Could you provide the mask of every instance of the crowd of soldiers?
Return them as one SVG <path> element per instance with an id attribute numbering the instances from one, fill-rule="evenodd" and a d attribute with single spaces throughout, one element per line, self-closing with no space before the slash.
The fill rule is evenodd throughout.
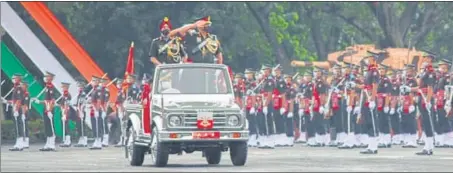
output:
<path id="1" fill-rule="evenodd" d="M 78 136 L 78 143 L 73 147 L 88 147 L 88 136 L 85 132 L 86 120 L 91 121 L 91 127 L 94 141 L 89 149 L 100 149 L 109 146 L 109 124 L 115 124 L 118 126 L 123 127 L 122 121 L 124 117 L 124 103 L 141 103 L 143 98 L 142 93 L 150 93 L 145 91 L 150 89 L 149 85 L 152 80 L 145 74 L 142 79 L 141 86 L 135 82 L 136 76 L 132 74 L 127 75 L 126 80 L 116 79 L 110 82 L 103 77 L 93 76 L 91 81 L 87 85 L 83 80 L 79 80 L 77 84 L 78 92 L 76 96 L 75 103 L 71 103 L 72 97 L 69 91 L 70 83 L 61 82 L 61 96 L 57 97 L 57 90 L 52 82 L 55 75 L 47 71 L 44 78 L 45 85 L 44 89 L 35 97 L 31 97 L 28 91 L 28 86 L 27 82 L 23 81 L 21 74 L 14 74 L 13 79 L 14 85 L 10 93 L 12 93 L 10 100 L 4 100 L 4 102 L 13 107 L 12 111 L 15 123 L 17 136 L 15 145 L 9 151 L 21 151 L 29 147 L 29 130 L 27 122 L 29 116 L 28 114 L 31 107 L 31 103 L 43 104 L 45 108 L 43 117 L 46 140 L 44 147 L 38 150 L 43 151 L 55 151 L 56 133 L 55 135 L 54 117 L 55 107 L 61 107 L 61 121 L 63 126 L 62 131 L 63 133 L 62 142 L 59 147 L 70 147 L 72 143 L 69 128 L 68 121 L 71 120 L 75 122 Z M 110 92 L 107 87 L 116 81 L 118 93 L 114 103 L 110 103 Z M 121 137 L 116 146 L 120 147 L 124 145 L 124 135 L 125 131 L 121 129 Z M 108 108 L 113 112 L 113 117 L 107 117 Z M 37 99 L 44 94 L 43 100 Z M 5 98 L 10 94 L 8 93 L 4 98 Z"/>
<path id="2" fill-rule="evenodd" d="M 450 74 L 451 60 L 441 59 L 437 69 L 433 67 L 434 54 L 429 54 L 423 57 L 424 64 L 421 71 L 417 72 L 414 65 L 408 63 L 403 70 L 393 69 L 381 64 L 377 64 L 378 55 L 370 51 L 362 66 L 345 63 L 337 64 L 328 72 L 316 66 L 312 72 L 307 72 L 302 75 L 283 74 L 280 66 L 263 65 L 259 72 L 252 69 L 234 75 L 234 91 L 237 103 L 247 118 L 250 132 L 249 146 L 261 148 L 289 147 L 299 142 L 311 147 L 320 147 L 329 146 L 341 149 L 366 148 L 359 153 L 368 154 L 377 154 L 378 148 L 388 148 L 394 145 L 401 145 L 405 148 L 415 148 L 419 145 L 424 145 L 418 155 L 432 155 L 434 147 L 453 147 L 453 125 L 451 107 L 453 93 Z M 100 149 L 109 145 L 108 138 L 107 109 L 112 108 L 116 113 L 111 123 L 122 124 L 124 108 L 123 104 L 127 102 L 149 104 L 147 100 L 152 80 L 145 75 L 140 86 L 135 82 L 136 76 L 128 73 L 126 81 L 116 80 L 116 86 L 119 90 L 115 103 L 109 103 L 110 95 L 107 87 L 111 84 L 103 77 L 95 77 L 87 84 L 80 80 L 77 86 L 79 90 L 75 104 L 70 104 L 71 96 L 68 92 L 69 83 L 62 83 L 63 95 L 56 99 L 56 90 L 52 83 L 54 75 L 47 72 L 45 79 L 45 88 L 38 96 L 31 98 L 27 91 L 27 83 L 21 80 L 20 74 L 14 76 L 14 86 L 10 103 L 13 107 L 18 137 L 16 143 L 10 151 L 20 151 L 28 147 L 27 113 L 31 101 L 45 105 L 44 123 L 47 140 L 41 151 L 55 151 L 55 133 L 53 122 L 53 108 L 59 105 L 62 109 L 63 132 L 68 132 L 67 119 L 76 121 L 79 140 L 76 147 L 87 147 L 87 135 L 83 133 L 85 118 L 91 118 L 94 141 L 90 149 Z M 155 65 L 177 63 L 223 63 L 222 49 L 216 35 L 212 34 L 210 16 L 197 19 L 192 23 L 173 30 L 169 18 L 164 18 L 159 27 L 162 35 L 152 41 L 149 53 L 149 61 Z M 64 133 L 62 148 L 71 146 L 69 133 Z M 121 130 L 122 136 L 117 146 L 123 146 L 125 130 Z M 421 121 L 422 137 L 417 136 L 419 119 Z M 37 99 L 43 92 L 46 98 L 41 101 Z"/>
<path id="3" fill-rule="evenodd" d="M 363 61 L 367 64 L 362 66 L 346 63 L 337 64 L 329 71 L 317 67 L 311 72 L 307 72 L 301 75 L 282 74 L 281 66 L 273 67 L 265 64 L 260 71 L 256 72 L 252 69 L 248 69 L 243 73 L 234 74 L 234 87 L 236 102 L 242 107 L 249 123 L 250 139 L 248 144 L 250 147 L 269 148 L 291 146 L 299 142 L 311 147 L 320 147 L 329 146 L 341 149 L 364 148 L 360 153 L 365 154 L 377 154 L 378 148 L 389 148 L 393 145 L 400 145 L 404 148 L 415 148 L 419 145 L 424 145 L 422 150 L 416 155 L 432 155 L 435 147 L 453 148 L 453 121 L 451 109 L 453 93 L 451 87 L 452 78 L 450 73 L 451 61 L 446 59 L 441 59 L 437 68 L 433 67 L 434 54 L 429 54 L 423 57 L 423 66 L 421 71 L 417 72 L 413 64 L 406 64 L 404 69 L 399 70 L 390 68 L 382 64 L 377 64 L 378 54 L 370 51 Z M 418 136 L 418 120 L 421 120 L 422 135 Z"/>

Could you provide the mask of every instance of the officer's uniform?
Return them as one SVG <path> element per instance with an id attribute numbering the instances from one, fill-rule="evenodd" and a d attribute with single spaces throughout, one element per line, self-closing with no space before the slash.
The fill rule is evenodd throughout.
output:
<path id="1" fill-rule="evenodd" d="M 251 69 L 246 69 L 245 72 L 246 78 L 244 82 L 245 82 L 245 109 L 246 117 L 248 121 L 249 132 L 249 138 L 248 145 L 249 147 L 253 147 L 257 146 L 258 142 L 257 140 L 258 138 L 258 130 L 256 114 L 256 98 L 255 89 L 257 84 L 255 80 L 254 79 L 254 71 Z"/>
<path id="2" fill-rule="evenodd" d="M 429 88 L 433 89 L 433 87 L 436 78 L 434 70 L 431 63 L 428 63 L 424 68 L 424 72 L 420 76 L 419 91 L 418 104 L 418 108 L 420 112 L 422 120 L 422 124 L 424 131 L 426 135 L 425 144 L 423 150 L 415 154 L 420 155 L 432 155 L 433 153 L 432 151 L 434 147 L 434 128 L 432 125 L 434 124 L 432 104 L 432 100 L 426 100 L 423 98 L 427 98 Z M 426 58 L 430 58 L 434 59 L 434 54 L 428 52 L 424 57 Z"/>
<path id="3" fill-rule="evenodd" d="M 273 113 L 273 119 L 275 127 L 275 134 L 274 138 L 275 144 L 277 147 L 286 145 L 285 143 L 287 138 L 286 136 L 285 123 L 285 119 L 283 116 L 283 114 L 287 113 L 288 110 L 283 107 L 283 102 L 286 102 L 285 94 L 287 89 L 287 86 L 284 80 L 283 75 L 282 73 L 280 76 L 275 75 L 273 78 L 275 82 L 275 86 L 272 92 Z M 276 72 L 277 70 L 281 72 L 281 67 L 276 68 Z"/>
<path id="4" fill-rule="evenodd" d="M 69 119 L 75 120 L 74 119 L 76 118 L 73 113 L 75 112 L 71 111 L 70 102 L 72 98 L 72 97 L 68 90 L 63 88 L 63 95 L 60 97 L 62 97 L 57 104 L 59 104 L 62 111 L 62 116 L 61 114 L 62 119 L 62 123 L 64 123 L 64 132 L 65 132 L 63 140 L 63 144 L 60 144 L 60 147 L 70 147 L 71 145 L 71 138 L 69 130 L 69 123 L 68 125 Z M 62 87 L 68 87 L 71 85 L 68 83 L 63 82 L 62 85 Z"/>
<path id="5" fill-rule="evenodd" d="M 105 87 L 104 84 L 108 81 L 105 79 L 100 79 L 100 83 L 101 85 L 97 93 L 99 100 L 100 109 L 99 112 L 101 116 L 101 123 L 99 124 L 99 128 L 102 129 L 102 145 L 103 147 L 107 147 L 109 144 L 109 130 L 108 125 L 107 112 L 109 107 L 108 103 L 110 99 L 110 92 L 106 85 Z"/>
<path id="6" fill-rule="evenodd" d="M 296 113 L 293 118 L 294 119 L 296 128 L 295 127 L 296 133 L 296 143 L 304 143 L 307 141 L 307 137 L 306 133 L 307 129 L 306 126 L 307 118 L 304 114 L 304 95 L 309 82 L 303 79 L 298 79 L 299 82 L 296 89 L 297 93 L 296 100 L 297 98 L 297 103 L 294 109 L 297 110 Z M 311 74 L 307 73 L 306 72 L 303 76 L 310 75 L 311 77 Z"/>
<path id="7" fill-rule="evenodd" d="M 140 89 L 134 81 L 133 83 L 129 83 L 127 84 L 126 97 L 126 102 L 133 103 L 139 103 L 140 101 L 140 97 L 139 92 L 140 94 Z M 133 74 L 130 74 L 130 78 L 131 77 L 135 79 L 137 77 Z"/>
<path id="8" fill-rule="evenodd" d="M 23 113 L 21 108 L 23 103 L 24 97 L 24 91 L 20 85 L 22 75 L 20 74 L 14 74 L 13 79 L 14 84 L 12 93 L 11 100 L 13 107 L 13 114 L 17 136 L 16 137 L 16 142 L 13 148 L 8 149 L 11 151 L 22 151 L 26 142 L 24 131 L 24 122 L 22 119 L 23 116 L 25 119 L 25 115 L 22 115 Z"/>
<path id="9" fill-rule="evenodd" d="M 401 115 L 401 128 L 403 144 L 403 148 L 416 148 L 417 144 L 416 143 L 417 136 L 416 131 L 417 133 L 416 116 L 416 110 L 415 103 L 413 98 L 415 93 L 411 92 L 410 89 L 418 86 L 416 80 L 413 75 L 406 72 L 402 77 L 403 87 L 400 87 L 401 95 L 401 103 L 399 111 Z M 408 70 L 414 70 L 415 66 L 411 64 L 407 64 L 405 68 Z M 408 89 L 404 89 L 408 87 Z"/>
<path id="10" fill-rule="evenodd" d="M 78 86 L 78 91 L 76 103 L 76 113 L 75 117 L 78 117 L 75 119 L 77 130 L 78 135 L 79 133 L 79 138 L 78 143 L 73 146 L 76 147 L 87 147 L 87 145 L 88 139 L 86 134 L 85 133 L 85 123 L 86 113 L 88 112 L 85 112 L 84 105 L 86 98 L 87 91 L 88 87 L 92 87 L 91 86 L 90 84 L 87 88 L 86 85 L 84 81 L 83 80 L 79 80 L 77 84 Z"/>
<path id="11" fill-rule="evenodd" d="M 273 135 L 275 134 L 274 124 L 272 115 L 273 111 L 272 98 L 272 93 L 275 87 L 275 81 L 273 77 L 270 74 L 264 77 L 262 85 L 259 87 L 262 87 L 260 92 L 261 96 L 256 100 L 262 101 L 262 115 L 259 111 L 257 115 L 258 121 L 260 134 L 259 139 L 259 148 L 275 148 L 275 143 Z M 263 65 L 262 70 L 272 70 L 270 65 Z"/>
<path id="12" fill-rule="evenodd" d="M 45 107 L 44 116 L 43 115 L 44 121 L 45 133 L 47 137 L 46 143 L 44 147 L 39 150 L 42 151 L 54 151 L 55 149 L 55 130 L 53 118 L 53 114 L 56 95 L 57 92 L 55 87 L 52 83 L 53 77 L 56 76 L 50 72 L 46 72 L 45 77 L 48 78 L 52 78 L 50 81 L 46 81 L 45 85 L 44 98 Z"/>
<path id="13" fill-rule="evenodd" d="M 435 130 L 437 134 L 435 137 L 436 141 L 435 147 L 443 148 L 447 148 L 453 145 L 453 141 L 449 140 L 448 136 L 452 131 L 452 127 L 447 117 L 447 113 L 445 108 L 445 105 L 447 98 L 445 90 L 445 86 L 451 85 L 451 79 L 450 75 L 446 72 L 439 72 L 438 78 L 434 90 L 435 90 L 435 94 L 434 98 L 435 102 L 434 108 L 436 112 Z M 448 70 L 451 65 L 451 61 L 447 59 L 443 59 L 439 62 L 439 66 L 443 65 L 448 67 Z"/>
<path id="14" fill-rule="evenodd" d="M 93 150 L 102 149 L 103 125 L 102 116 L 100 113 L 101 109 L 99 103 L 101 98 L 100 87 L 98 83 L 99 81 L 100 83 L 100 78 L 93 75 L 90 90 L 87 95 L 90 99 L 86 106 L 87 110 L 86 112 L 89 113 L 91 118 L 92 132 L 95 139 L 92 145 L 89 149 Z"/>
<path id="15" fill-rule="evenodd" d="M 308 111 L 310 111 L 310 119 L 308 122 L 308 127 L 307 131 L 309 139 L 307 145 L 315 147 L 321 147 L 326 145 L 326 143 L 330 136 L 326 135 L 325 123 L 323 113 L 324 115 L 324 110 L 323 105 L 321 97 L 325 95 L 327 91 L 327 86 L 325 82 L 321 76 L 313 76 L 313 81 L 310 87 L 311 89 L 311 95 L 310 102 L 312 109 Z M 313 71 L 315 73 L 321 72 L 322 73 L 320 68 L 316 67 Z M 314 144 L 310 142 L 310 138 L 314 139 L 315 143 Z"/>
<path id="16" fill-rule="evenodd" d="M 126 99 L 126 95 L 122 88 L 123 80 L 119 79 L 116 81 L 117 83 L 118 92 L 116 100 L 115 105 L 117 108 L 117 116 L 112 122 L 112 130 L 111 128 L 112 132 L 114 128 L 118 128 L 120 131 L 120 141 L 114 146 L 117 147 L 122 147 L 124 144 L 124 134 L 125 136 L 123 120 L 124 116 L 124 108 L 123 104 Z"/>
<path id="17" fill-rule="evenodd" d="M 181 62 L 182 58 L 186 56 L 186 53 L 180 38 L 179 37 L 171 38 L 160 36 L 160 37 L 153 39 L 150 49 L 149 53 L 149 57 L 154 57 L 156 58 L 162 63 L 168 64 L 179 63 Z M 172 29 L 171 24 L 168 18 L 164 18 L 160 25 L 160 29 L 162 30 L 164 26 L 165 25 L 169 26 L 170 30 Z"/>
<path id="18" fill-rule="evenodd" d="M 185 37 L 184 40 L 186 41 L 187 45 L 187 49 L 189 57 L 193 62 L 194 63 L 217 63 L 217 57 L 221 52 L 222 54 L 222 49 L 219 41 L 216 35 L 209 33 L 208 32 L 206 36 L 203 36 L 195 31 L 191 30 Z M 195 20 L 197 21 L 200 20 L 204 20 L 210 22 L 210 18 L 211 17 L 207 16 L 200 19 Z"/>
<path id="19" fill-rule="evenodd" d="M 283 106 L 285 107 L 286 111 L 282 116 L 284 122 L 284 126 L 286 134 L 286 138 L 283 138 L 284 140 L 283 144 L 286 146 L 293 146 L 294 142 L 294 121 L 293 119 L 295 112 L 298 112 L 297 109 L 294 109 L 295 101 L 297 93 L 297 89 L 293 87 L 292 82 L 292 75 L 288 75 L 286 74 L 284 75 L 286 88 L 284 95 L 285 93 L 286 102 Z"/>
<path id="20" fill-rule="evenodd" d="M 377 118 L 379 133 L 379 137 L 378 148 L 389 148 L 391 144 L 390 125 L 390 119 L 389 115 L 390 107 L 390 96 L 392 85 L 391 87 L 391 82 L 389 78 L 386 74 L 388 67 L 380 63 L 379 68 L 380 77 L 377 90 L 376 107 L 377 111 L 377 115 L 378 119 Z"/>
<path id="21" fill-rule="evenodd" d="M 342 98 L 341 91 L 343 91 L 344 81 L 345 83 L 346 78 L 341 75 L 341 73 L 339 73 L 334 76 L 333 75 L 330 86 L 332 86 L 331 87 L 329 91 L 330 98 L 325 98 L 330 100 L 329 103 L 328 107 L 326 107 L 326 110 L 330 110 L 331 115 L 327 115 L 330 116 L 330 125 L 336 134 L 332 136 L 335 136 L 335 140 L 330 143 L 329 146 L 335 146 L 342 145 L 344 142 L 346 135 L 345 130 L 343 124 L 343 109 L 345 109 L 346 105 L 347 104 L 342 103 Z M 339 71 L 340 71 L 341 67 L 340 65 L 335 65 L 334 68 Z"/>
<path id="22" fill-rule="evenodd" d="M 29 147 L 29 127 L 28 123 L 29 119 L 28 120 L 29 114 L 29 108 L 31 97 L 30 99 L 30 94 L 28 90 L 29 85 L 28 82 L 24 81 L 21 82 L 23 90 L 22 109 L 21 115 L 22 123 L 24 123 L 22 128 L 26 128 L 21 130 L 25 132 L 25 135 L 24 133 L 25 140 L 23 144 L 24 149 L 30 148 Z"/>
<path id="23" fill-rule="evenodd" d="M 387 76 L 390 76 L 391 85 L 390 94 L 390 112 L 389 110 L 390 121 L 391 127 L 393 134 L 391 141 L 392 141 L 392 145 L 398 145 L 402 144 L 402 140 L 401 123 L 401 111 L 399 111 L 400 103 L 400 87 L 402 83 L 401 77 L 396 73 L 398 72 L 394 70 L 390 70 L 387 72 Z"/>

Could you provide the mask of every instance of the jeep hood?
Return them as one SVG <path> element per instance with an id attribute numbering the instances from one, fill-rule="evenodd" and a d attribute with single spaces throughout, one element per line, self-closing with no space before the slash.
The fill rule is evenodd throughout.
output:
<path id="1" fill-rule="evenodd" d="M 177 94 L 166 94 L 164 95 L 154 95 L 152 100 L 154 105 L 160 107 L 162 100 L 162 96 L 163 96 L 164 107 L 167 108 L 213 108 L 211 107 L 220 108 L 235 108 L 235 107 L 239 108 L 237 104 L 234 103 L 234 96 L 229 94 L 216 94 L 212 95 L 200 94 L 181 94 L 183 95 Z"/>

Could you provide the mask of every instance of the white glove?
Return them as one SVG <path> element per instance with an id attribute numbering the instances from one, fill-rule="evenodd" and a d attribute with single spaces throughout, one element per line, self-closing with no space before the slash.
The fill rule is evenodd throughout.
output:
<path id="1" fill-rule="evenodd" d="M 400 106 L 397 108 L 397 112 L 401 113 L 402 111 L 402 106 Z"/>
<path id="2" fill-rule="evenodd" d="M 390 116 L 391 115 L 395 114 L 395 108 L 391 108 L 389 112 Z"/>
<path id="3" fill-rule="evenodd" d="M 450 112 L 451 108 L 451 106 L 445 105 L 444 108 L 447 114 Z"/>
<path id="4" fill-rule="evenodd" d="M 322 114 L 324 114 L 325 110 L 323 106 L 322 105 L 319 109 L 319 113 Z"/>
<path id="5" fill-rule="evenodd" d="M 426 103 L 425 105 L 426 109 L 430 110 L 432 106 L 431 103 Z"/>
<path id="6" fill-rule="evenodd" d="M 285 108 L 281 108 L 280 111 L 281 116 L 282 115 L 286 112 Z"/>
<path id="7" fill-rule="evenodd" d="M 293 116 L 293 112 L 289 112 L 287 116 L 288 118 L 292 118 Z"/>
<path id="8" fill-rule="evenodd" d="M 52 121 L 53 118 L 53 113 L 52 112 L 48 112 L 47 115 Z"/>
<path id="9" fill-rule="evenodd" d="M 94 113 L 95 118 L 100 118 L 100 116 L 98 110 L 95 110 Z"/>
<path id="10" fill-rule="evenodd" d="M 16 119 L 19 115 L 19 114 L 17 111 L 13 113 L 13 115 Z"/>
<path id="11" fill-rule="evenodd" d="M 303 114 L 303 109 L 299 109 L 298 112 L 300 118 Z"/>
<path id="12" fill-rule="evenodd" d="M 348 106 L 347 109 L 347 113 L 349 113 L 353 110 L 352 106 Z"/>
<path id="13" fill-rule="evenodd" d="M 376 105 L 374 101 L 370 101 L 369 103 L 369 107 L 370 109 L 374 109 Z"/>
<path id="14" fill-rule="evenodd" d="M 256 112 L 255 108 L 253 107 L 252 107 L 249 112 L 251 114 L 255 114 Z"/>
<path id="15" fill-rule="evenodd" d="M 389 109 L 390 110 L 388 106 L 384 107 L 384 111 L 383 109 L 384 113 L 389 113 Z"/>
<path id="16" fill-rule="evenodd" d="M 118 113 L 118 118 L 121 119 L 123 118 L 123 112 L 122 111 L 118 111 L 117 115 Z"/>
<path id="17" fill-rule="evenodd" d="M 266 105 L 264 108 L 263 106 L 263 111 L 264 115 L 267 115 L 268 113 L 268 107 Z"/>
<path id="18" fill-rule="evenodd" d="M 62 121 L 66 121 L 66 116 L 62 115 Z"/>
<path id="19" fill-rule="evenodd" d="M 24 123 L 26 116 L 23 114 L 22 113 L 21 119 Z"/>
<path id="20" fill-rule="evenodd" d="M 354 114 L 359 114 L 360 112 L 360 107 L 358 106 L 357 105 L 354 109 Z"/>
<path id="21" fill-rule="evenodd" d="M 409 113 L 413 113 L 415 111 L 415 107 L 416 106 L 412 105 L 410 106 L 409 107 Z"/>
<path id="22" fill-rule="evenodd" d="M 106 112 L 102 112 L 102 116 L 101 114 L 103 120 L 104 119 L 107 117 L 107 113 Z"/>

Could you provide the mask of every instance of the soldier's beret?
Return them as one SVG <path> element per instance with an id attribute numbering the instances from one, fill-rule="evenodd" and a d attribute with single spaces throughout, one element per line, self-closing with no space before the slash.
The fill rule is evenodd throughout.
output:
<path id="1" fill-rule="evenodd" d="M 249 68 L 247 69 L 246 69 L 244 73 L 246 74 L 255 73 L 255 71 L 253 69 Z"/>
<path id="2" fill-rule="evenodd" d="M 421 50 L 423 51 L 423 55 L 424 57 L 428 57 L 434 59 L 435 59 L 436 55 L 435 53 L 425 50 Z"/>
<path id="3" fill-rule="evenodd" d="M 366 58 L 374 58 L 376 60 L 380 58 L 380 54 L 376 52 L 370 51 L 368 49 L 367 54 L 365 57 Z"/>
<path id="4" fill-rule="evenodd" d="M 452 65 L 452 62 L 448 59 L 447 59 L 443 58 L 445 59 L 441 59 L 438 64 L 441 65 Z"/>
<path id="5" fill-rule="evenodd" d="M 271 69 L 271 66 L 268 64 L 263 64 L 261 69 L 263 70 L 270 69 Z"/>
<path id="6" fill-rule="evenodd" d="M 69 86 L 71 84 L 66 82 L 62 82 L 60 83 L 64 86 Z"/>
<path id="7" fill-rule="evenodd" d="M 49 76 L 54 77 L 56 75 L 50 72 L 46 71 L 45 74 L 45 76 Z"/>

